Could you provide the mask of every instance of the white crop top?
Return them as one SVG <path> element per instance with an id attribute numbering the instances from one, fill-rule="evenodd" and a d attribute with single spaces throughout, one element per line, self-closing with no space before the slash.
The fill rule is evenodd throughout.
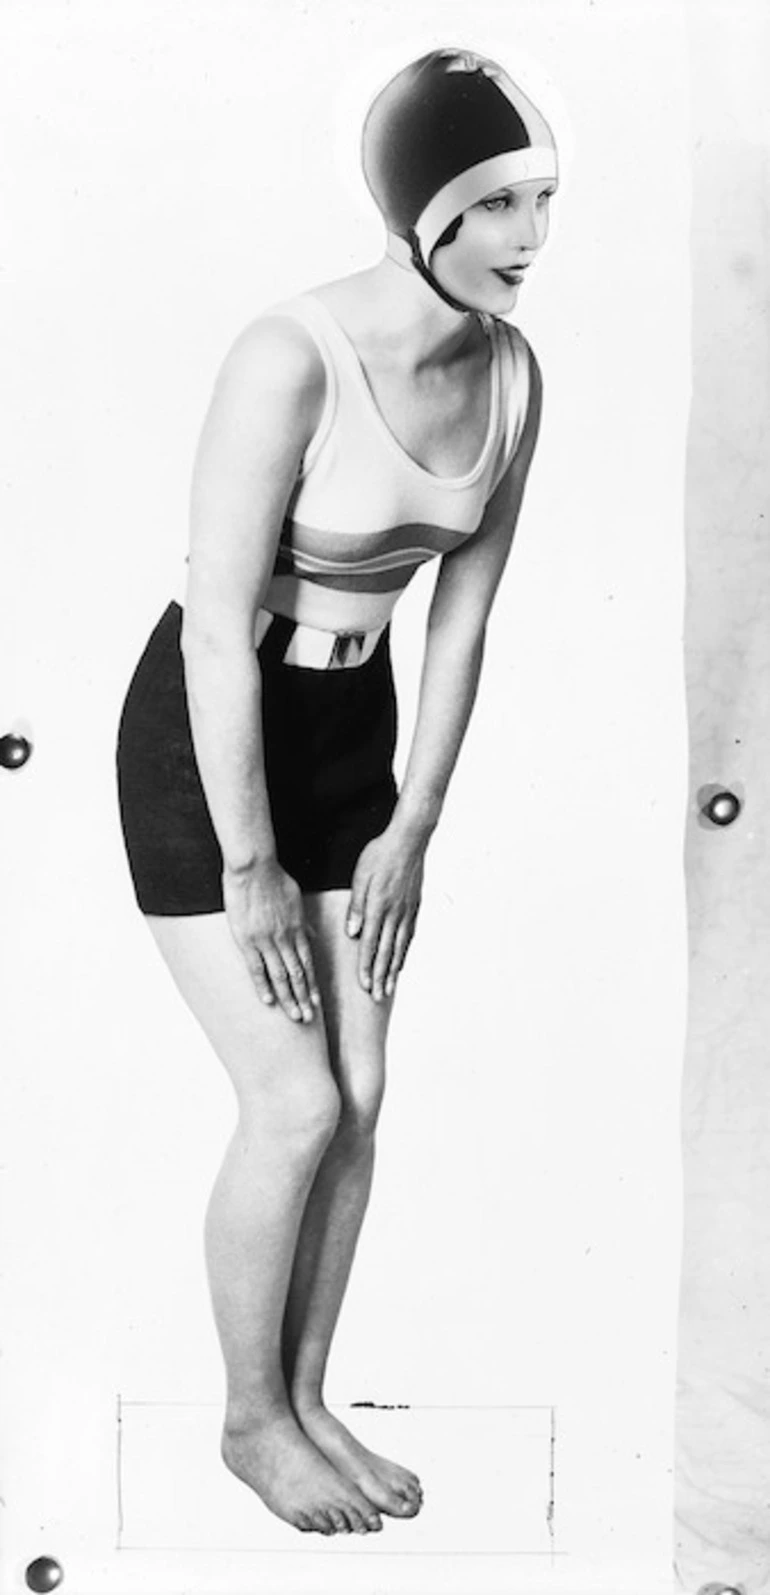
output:
<path id="1" fill-rule="evenodd" d="M 478 529 L 486 505 L 518 449 L 529 400 L 529 349 L 520 331 L 488 315 L 483 322 L 492 346 L 489 417 L 486 437 L 476 465 L 462 477 L 439 477 L 417 463 L 397 441 L 376 405 L 355 348 L 329 309 L 310 292 L 271 306 L 264 314 L 288 316 L 301 322 L 315 340 L 326 369 L 326 400 L 318 428 L 305 452 L 302 469 L 286 510 L 273 574 L 262 608 L 312 627 L 330 631 L 370 631 L 383 627 L 417 567 L 432 557 L 453 551 Z"/>

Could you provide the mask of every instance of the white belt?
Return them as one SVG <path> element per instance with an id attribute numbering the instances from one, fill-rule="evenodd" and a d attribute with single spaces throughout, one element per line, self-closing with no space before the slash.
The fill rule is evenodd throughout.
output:
<path id="1" fill-rule="evenodd" d="M 355 668 L 365 663 L 371 657 L 384 630 L 385 625 L 371 631 L 354 631 L 332 632 L 296 623 L 283 655 L 283 662 L 289 665 L 322 670 Z M 257 618 L 256 631 L 256 647 L 261 643 L 275 617 L 267 611 L 260 610 Z"/>

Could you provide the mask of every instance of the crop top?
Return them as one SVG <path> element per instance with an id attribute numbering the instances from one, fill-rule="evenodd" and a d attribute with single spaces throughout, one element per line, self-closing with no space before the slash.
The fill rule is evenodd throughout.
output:
<path id="1" fill-rule="evenodd" d="M 486 438 L 475 466 L 461 477 L 440 477 L 417 463 L 396 439 L 376 405 L 354 345 L 325 304 L 309 292 L 269 307 L 264 314 L 287 316 L 299 321 L 311 334 L 324 362 L 327 394 L 318 427 L 305 452 L 302 467 L 285 513 L 274 569 L 262 608 L 319 630 L 364 632 L 381 628 L 388 620 L 399 596 L 419 566 L 432 557 L 453 551 L 479 528 L 486 505 L 517 450 L 526 417 L 529 394 L 529 349 L 520 331 L 489 315 L 482 319 L 491 344 L 489 417 Z"/>

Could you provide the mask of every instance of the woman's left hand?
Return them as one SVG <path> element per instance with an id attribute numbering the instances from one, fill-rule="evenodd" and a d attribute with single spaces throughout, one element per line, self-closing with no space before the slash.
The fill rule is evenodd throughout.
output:
<path id="1" fill-rule="evenodd" d="M 358 974 L 361 985 L 377 1002 L 392 995 L 414 933 L 421 897 L 426 842 L 407 837 L 392 824 L 382 834 L 366 845 L 359 857 L 353 879 L 346 925 L 348 935 L 360 938 Z"/>

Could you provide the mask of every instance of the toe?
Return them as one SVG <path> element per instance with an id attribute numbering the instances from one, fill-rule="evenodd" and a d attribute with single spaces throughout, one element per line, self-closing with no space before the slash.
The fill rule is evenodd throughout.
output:
<path id="1" fill-rule="evenodd" d="M 298 1513 L 295 1519 L 295 1525 L 301 1532 L 306 1533 L 311 1532 L 313 1528 L 311 1521 L 307 1515 L 303 1513 Z"/>
<path id="2" fill-rule="evenodd" d="M 332 1524 L 326 1512 L 319 1510 L 314 1512 L 312 1517 L 313 1525 L 317 1531 L 328 1536 L 334 1533 Z"/>
<path id="3" fill-rule="evenodd" d="M 337 1532 L 346 1533 L 350 1533 L 350 1525 L 346 1516 L 342 1509 L 334 1507 L 329 1508 L 329 1516 Z"/>

